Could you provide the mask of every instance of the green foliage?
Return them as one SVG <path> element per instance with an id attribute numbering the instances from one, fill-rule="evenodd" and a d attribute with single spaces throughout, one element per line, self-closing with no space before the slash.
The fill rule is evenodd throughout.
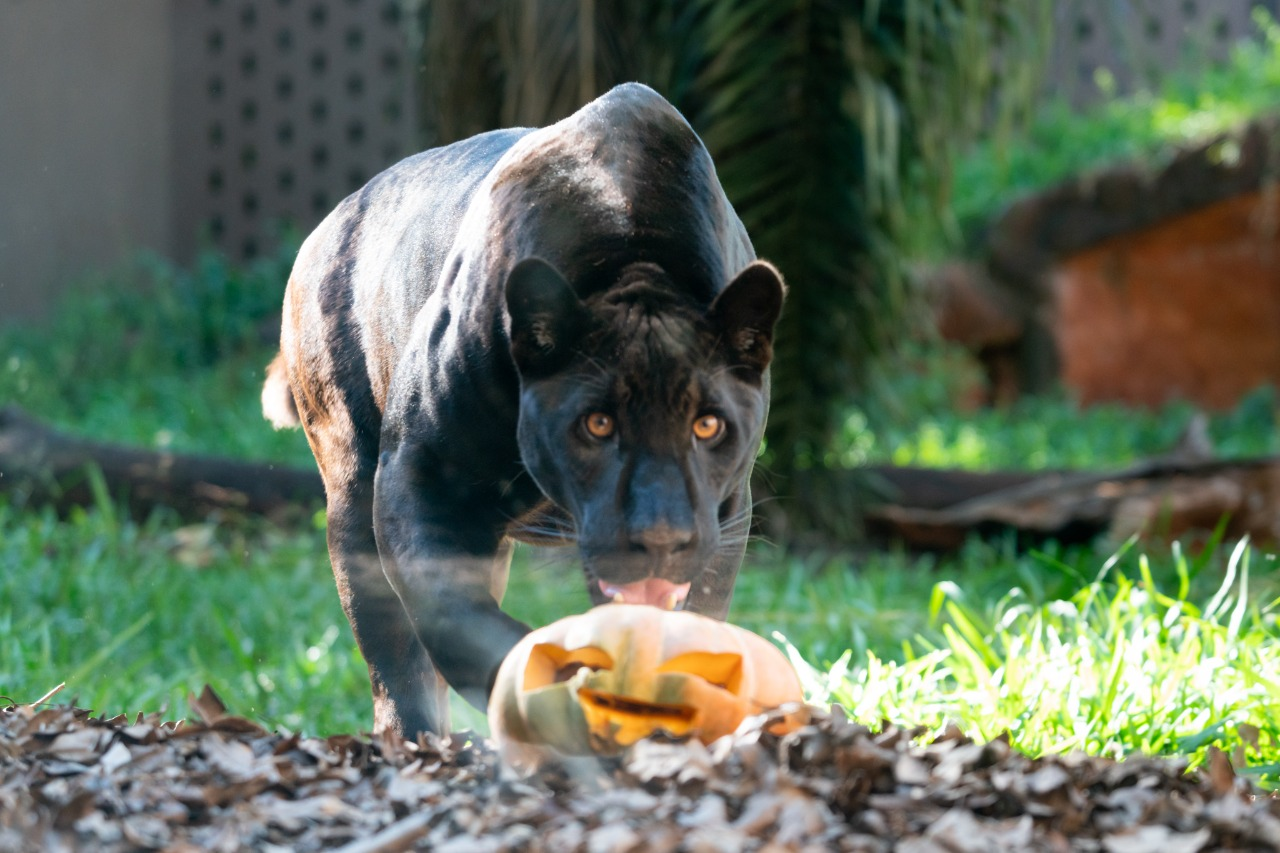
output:
<path id="1" fill-rule="evenodd" d="M 1017 197 L 1100 167 L 1135 161 L 1158 167 L 1179 147 L 1237 128 L 1250 119 L 1280 110 L 1280 25 L 1261 7 L 1254 14 L 1263 38 L 1237 43 L 1224 63 L 1191 63 L 1161 78 L 1157 87 L 1123 97 L 1108 96 L 1090 109 L 1078 110 L 1059 98 L 1043 102 L 1021 132 L 982 140 L 956 162 L 947 212 L 964 227 L 972 231 Z M 947 247 L 947 241 L 918 234 L 907 246 L 928 254 Z M 918 217 L 930 203 L 920 196 L 908 204 Z M 1100 78 L 1106 95 L 1107 80 Z"/>
<path id="2" fill-rule="evenodd" d="M 304 437 L 297 431 L 274 432 L 262 418 L 258 399 L 265 366 L 274 353 L 282 297 L 296 245 L 245 268 L 237 267 L 213 252 L 201 255 L 188 270 L 146 255 L 109 273 L 81 282 L 43 325 L 0 327 L 0 403 L 20 405 L 37 417 L 87 436 L 150 447 L 265 459 L 304 466 L 313 464 Z"/>
<path id="3" fill-rule="evenodd" d="M 224 256 L 211 252 L 200 255 L 190 269 L 183 269 L 154 256 L 141 255 L 111 273 L 82 281 L 44 327 L 10 330 L 18 346 L 34 347 L 50 337 L 76 343 L 56 351 L 57 360 L 48 365 L 65 383 L 60 390 L 75 393 L 77 387 L 126 375 L 137 377 L 163 364 L 184 371 L 203 370 L 221 359 L 261 344 L 259 324 L 279 315 L 285 284 L 297 246 L 294 242 L 270 258 L 244 268 L 233 266 Z M 92 393 L 81 387 L 79 394 Z"/>
<path id="4" fill-rule="evenodd" d="M 1133 552 L 1129 543 L 1105 561 L 1092 579 L 1079 577 L 1085 565 L 1044 560 L 1080 585 L 1068 595 L 1048 598 L 1017 586 L 993 604 L 973 600 L 953 581 L 937 583 L 929 610 L 940 626 L 941 641 L 923 637 L 907 643 L 900 661 L 847 654 L 825 672 L 806 665 L 800 652 L 792 651 L 817 701 L 837 701 L 856 719 L 872 725 L 884 719 L 925 725 L 936 732 L 950 724 L 983 741 L 1007 732 L 1014 747 L 1033 755 L 1080 749 L 1090 753 L 1117 756 L 1132 752 L 1189 756 L 1193 767 L 1203 762 L 1209 746 L 1222 748 L 1249 762 L 1253 773 L 1272 785 L 1280 779 L 1280 629 L 1276 628 L 1280 599 L 1262 600 L 1250 592 L 1250 548 L 1242 541 L 1225 561 L 1215 546 L 1193 558 L 1175 547 L 1162 584 L 1148 555 Z M 1275 554 L 1258 554 L 1267 567 L 1274 569 Z M 1211 592 L 1192 592 L 1209 584 Z M 1266 579 L 1275 593 L 1275 578 Z"/>
<path id="5" fill-rule="evenodd" d="M 908 0 L 841 3 L 830 0 L 664 0 L 637 4 L 433 4 L 426 19 L 428 124 L 443 142 L 501 124 L 545 125 L 617 82 L 637 78 L 662 92 L 688 116 L 714 156 L 721 181 L 761 255 L 779 264 L 791 287 L 778 334 L 774 373 L 775 394 L 765 459 L 772 484 L 787 494 L 786 511 L 793 532 L 816 531 L 848 538 L 855 530 L 856 506 L 844 473 L 823 463 L 845 406 L 862 390 L 867 366 L 902 327 L 905 307 L 899 257 L 890 249 L 895 230 L 912 227 L 903 199 L 906 163 L 923 157 L 930 175 L 945 172 L 960 144 L 976 135 L 992 117 L 1003 128 L 1034 93 L 1049 5 L 1041 0 Z"/>
<path id="6" fill-rule="evenodd" d="M 953 401 L 960 396 L 960 385 L 973 378 L 961 366 L 961 351 L 950 346 L 905 346 L 897 359 L 883 359 L 873 372 L 867 403 L 849 411 L 827 455 L 827 465 L 850 468 L 870 462 L 974 470 L 1099 469 L 1124 467 L 1139 459 L 1172 452 L 1198 411 L 1191 403 L 1172 403 L 1155 410 L 1136 409 L 1117 404 L 1098 404 L 1083 408 L 1062 394 L 1022 398 L 1007 408 L 957 411 Z M 1263 385 L 1242 399 L 1233 410 L 1208 415 L 1208 436 L 1217 455 L 1227 458 L 1255 457 L 1280 453 L 1279 411 L 1275 388 Z"/>
<path id="7" fill-rule="evenodd" d="M 711 58 L 698 82 L 707 96 L 703 110 L 693 117 L 715 159 L 719 176 L 761 255 L 777 263 L 791 283 L 786 309 L 778 328 L 767 464 L 774 473 L 788 478 L 782 488 L 791 496 L 819 493 L 823 500 L 802 500 L 791 515 L 807 519 L 803 527 L 837 528 L 852 515 L 852 507 L 832 498 L 852 496 L 817 486 L 825 470 L 813 461 L 831 437 L 831 402 L 846 397 L 858 383 L 860 366 L 877 335 L 876 309 L 888 296 L 877 292 L 869 263 L 872 221 L 859 190 L 864 165 L 857 118 L 844 108 L 846 95 L 853 88 L 852 70 L 845 59 L 843 37 L 848 15 L 833 4 L 708 3 L 707 50 Z"/>
<path id="8" fill-rule="evenodd" d="M 899 256 L 891 248 L 895 230 L 907 227 L 901 177 L 909 160 L 922 159 L 929 174 L 941 174 L 962 142 L 976 134 L 992 108 L 1002 121 L 1033 94 L 1031 54 L 1047 7 L 1035 2 L 986 3 L 909 0 L 899 3 L 783 3 L 754 0 L 708 0 L 701 23 L 706 54 L 687 109 L 717 163 L 718 174 L 761 255 L 777 263 L 792 286 L 777 333 L 773 401 L 763 462 L 770 485 L 783 495 L 790 535 L 812 531 L 847 541 L 857 534 L 857 499 L 843 470 L 829 464 L 843 411 L 865 388 L 867 366 L 903 328 L 905 304 Z"/>

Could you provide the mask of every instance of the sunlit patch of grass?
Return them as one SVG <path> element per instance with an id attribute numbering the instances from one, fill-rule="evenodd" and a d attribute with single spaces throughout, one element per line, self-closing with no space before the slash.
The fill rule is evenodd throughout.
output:
<path id="1" fill-rule="evenodd" d="M 1174 402 L 1152 410 L 1114 404 L 1079 405 L 1062 393 L 1023 397 L 1007 407 L 957 411 L 955 381 L 962 372 L 957 349 L 943 344 L 925 345 L 905 345 L 898 357 L 876 367 L 873 391 L 859 409 L 851 409 L 832 455 L 837 465 L 874 463 L 979 470 L 1099 469 L 1120 467 L 1173 450 L 1199 410 L 1188 402 Z M 1250 392 L 1231 411 L 1207 413 L 1208 436 L 1218 457 L 1235 458 L 1280 454 L 1279 405 L 1275 388 L 1265 384 Z"/>
<path id="2" fill-rule="evenodd" d="M 984 409 L 966 413 L 937 409 L 914 420 L 883 424 L 876 434 L 874 450 L 867 459 L 902 465 L 980 470 L 1100 469 L 1122 467 L 1140 459 L 1173 452 L 1197 412 L 1193 405 L 1177 402 L 1155 410 L 1142 410 L 1115 404 L 1101 404 L 1083 408 L 1062 397 L 1048 396 L 1022 399 L 1008 409 Z M 1208 416 L 1208 433 L 1216 455 L 1226 458 L 1262 456 L 1280 453 L 1280 432 L 1276 431 L 1275 391 L 1265 385 L 1243 399 L 1233 410 Z"/>
<path id="3" fill-rule="evenodd" d="M 1277 626 L 1278 599 L 1260 599 L 1250 588 L 1252 559 L 1274 570 L 1275 555 L 1254 551 L 1242 541 L 1224 562 L 1214 550 L 1193 558 L 1175 547 L 1168 580 L 1158 583 L 1150 558 L 1126 546 L 1103 562 L 1094 576 L 1064 598 L 1039 599 L 1018 586 L 992 605 L 966 595 L 960 584 L 946 580 L 935 585 L 930 612 L 942 637 L 918 637 L 906 643 L 899 660 L 887 660 L 873 652 L 845 655 L 832 666 L 814 668 L 794 646 L 792 652 L 815 702 L 839 702 L 857 720 L 873 725 L 884 719 L 923 725 L 934 731 L 953 724 L 979 740 L 1007 733 L 1013 746 L 1034 755 L 1076 750 L 1111 756 L 1138 753 L 1188 756 L 1193 767 L 1203 762 L 1210 745 L 1227 750 L 1246 771 L 1274 786 L 1280 778 L 1280 630 Z M 1195 594 L 1220 570 L 1213 592 Z M 1264 582 L 1274 588 L 1274 576 L 1263 574 Z M 1068 574 L 1079 569 L 1062 563 Z"/>
<path id="4" fill-rule="evenodd" d="M 1183 70 L 1164 76 L 1156 88 L 1121 97 L 1109 93 L 1102 77 L 1104 99 L 1082 112 L 1063 101 L 1050 101 L 1041 108 L 1022 138 L 1009 143 L 997 141 L 981 144 L 956 165 L 951 210 L 960 222 L 971 224 L 994 213 L 1017 196 L 1096 168 L 1133 160 L 1157 166 L 1178 146 L 1196 143 L 1280 108 L 1276 93 L 1280 80 L 1280 27 L 1267 11 L 1259 9 L 1255 16 L 1262 34 L 1260 39 L 1239 41 L 1224 64 L 1188 63 Z"/>

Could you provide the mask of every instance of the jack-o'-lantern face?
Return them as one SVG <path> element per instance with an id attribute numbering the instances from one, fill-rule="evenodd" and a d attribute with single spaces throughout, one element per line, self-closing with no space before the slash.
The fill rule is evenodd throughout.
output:
<path id="1" fill-rule="evenodd" d="M 568 617 L 529 634 L 507 656 L 497 676 L 488 711 L 492 731 L 504 753 L 527 764 L 529 756 L 544 749 L 569 755 L 613 754 L 647 736 L 658 732 L 710 742 L 735 730 L 744 717 L 803 699 L 798 677 L 782 653 L 764 639 L 741 628 L 689 612 L 670 612 L 642 605 L 615 604 L 598 607 L 585 614 Z"/>

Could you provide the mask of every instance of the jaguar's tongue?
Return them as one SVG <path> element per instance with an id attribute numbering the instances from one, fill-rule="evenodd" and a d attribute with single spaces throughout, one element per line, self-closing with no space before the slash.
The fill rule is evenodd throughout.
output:
<path id="1" fill-rule="evenodd" d="M 606 597 L 612 599 L 615 603 L 646 604 L 669 610 L 677 609 L 687 598 L 691 585 L 690 581 L 679 585 L 661 578 L 649 578 L 643 581 L 622 585 L 613 584 L 603 581 L 599 582 L 600 588 Z"/>

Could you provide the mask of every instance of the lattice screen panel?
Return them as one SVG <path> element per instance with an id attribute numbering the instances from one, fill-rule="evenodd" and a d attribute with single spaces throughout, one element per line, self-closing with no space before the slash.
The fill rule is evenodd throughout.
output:
<path id="1" fill-rule="evenodd" d="M 269 249 L 284 222 L 307 231 L 328 213 L 336 203 L 382 169 L 415 149 L 413 74 L 418 60 L 409 46 L 400 0 L 181 0 L 173 5 L 175 83 L 173 105 L 174 216 L 180 255 L 187 256 L 204 241 L 241 260 Z"/>
<path id="2" fill-rule="evenodd" d="M 1095 79 L 1097 69 L 1102 68 L 1112 75 L 1118 92 L 1125 93 L 1153 82 L 1173 68 L 1223 60 L 1238 40 L 1257 35 L 1252 16 L 1253 8 L 1260 5 L 1275 11 L 1280 4 L 1272 0 L 1079 0 L 1054 3 L 1054 59 L 1051 74 L 1054 88 L 1079 105 L 1101 97 Z"/>

